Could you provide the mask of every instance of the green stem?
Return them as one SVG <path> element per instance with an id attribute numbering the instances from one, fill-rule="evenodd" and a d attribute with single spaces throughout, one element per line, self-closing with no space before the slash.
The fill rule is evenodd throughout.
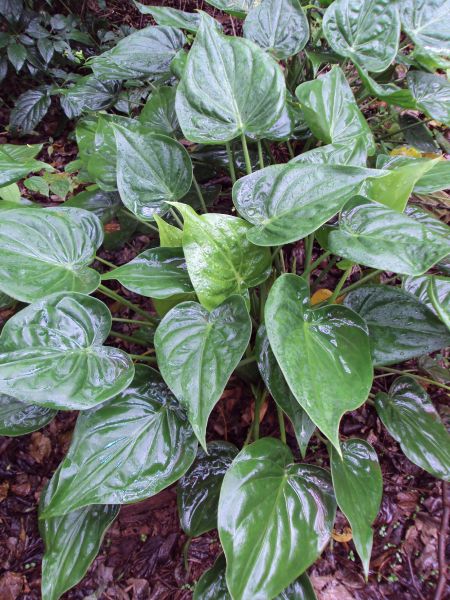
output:
<path id="1" fill-rule="evenodd" d="M 277 404 L 277 413 L 280 432 L 280 436 L 281 440 L 285 445 L 286 443 L 286 432 L 285 428 L 284 415 L 282 410 Z"/>
<path id="2" fill-rule="evenodd" d="M 241 136 L 241 138 L 242 146 L 245 159 L 246 169 L 248 175 L 252 174 L 252 169 L 250 157 L 246 139 L 244 132 Z"/>
<path id="3" fill-rule="evenodd" d="M 150 325 L 149 324 L 139 320 L 130 319 L 113 317 L 112 320 L 113 322 L 124 323 L 132 325 L 135 325 L 148 327 Z"/>
<path id="4" fill-rule="evenodd" d="M 359 287 L 376 276 L 383 272 L 382 270 L 375 270 L 362 278 L 353 284 L 350 285 L 346 287 L 342 290 L 343 293 L 347 293 Z"/>
<path id="5" fill-rule="evenodd" d="M 157 361 L 156 356 L 148 356 L 142 355 L 128 354 L 128 355 L 131 359 L 135 361 L 146 362 L 156 363 Z"/>
<path id="6" fill-rule="evenodd" d="M 175 211 L 171 206 L 170 208 L 170 212 L 180 229 L 183 229 L 183 224 L 179 218 Z"/>
<path id="7" fill-rule="evenodd" d="M 155 323 L 157 321 L 150 316 L 147 312 L 136 305 L 120 296 L 120 295 L 101 284 L 99 284 L 98 291 L 111 299 L 125 306 L 137 314 L 141 315 L 144 318 L 151 323 Z"/>
<path id="8" fill-rule="evenodd" d="M 138 338 L 134 338 L 131 336 L 118 332 L 111 330 L 109 335 L 111 336 L 109 337 L 115 337 L 134 344 L 140 345 L 146 348 L 148 348 L 148 343 Z"/>
<path id="9" fill-rule="evenodd" d="M 203 212 L 206 213 L 208 212 L 207 209 L 203 194 L 201 188 L 198 183 L 194 175 L 192 180 L 198 196 L 202 209 Z"/>
<path id="10" fill-rule="evenodd" d="M 95 258 L 96 260 L 112 269 L 114 269 L 117 267 L 114 264 L 96 255 Z"/>
<path id="11" fill-rule="evenodd" d="M 291 159 L 295 158 L 295 154 L 291 143 L 288 139 L 286 143 L 288 150 L 289 154 Z"/>
<path id="12" fill-rule="evenodd" d="M 306 268 L 303 274 L 303 276 L 305 276 L 309 274 L 315 270 L 324 260 L 330 256 L 331 252 L 327 251 L 322 254 L 311 264 Z"/>
<path id="13" fill-rule="evenodd" d="M 158 233 L 160 233 L 159 232 L 158 228 L 152 225 L 146 221 L 138 217 L 133 213 L 129 212 L 128 214 L 127 212 L 127 216 L 131 216 L 131 218 L 132 218 L 150 229 L 155 232 Z"/>
<path id="14" fill-rule="evenodd" d="M 259 159 L 260 169 L 264 169 L 264 159 L 263 155 L 262 144 L 260 140 L 258 140 L 257 143 L 258 151 L 258 155 Z"/>
<path id="15" fill-rule="evenodd" d="M 446 390 L 450 392 L 450 387 L 440 383 L 428 378 L 416 375 L 411 373 L 407 373 L 407 375 L 418 380 L 423 381 L 429 384 Z M 389 373 L 393 374 L 404 375 L 405 371 L 400 370 L 386 367 L 376 367 L 376 369 Z"/>
<path id="16" fill-rule="evenodd" d="M 238 363 L 237 368 L 245 366 L 252 363 L 256 362 L 256 358 L 255 356 L 251 356 L 242 360 Z"/>
<path id="17" fill-rule="evenodd" d="M 315 237 L 313 233 L 308 236 L 307 237 L 304 243 L 305 243 L 305 254 L 304 265 L 307 266 L 309 265 L 311 261 L 314 242 Z M 309 271 L 308 273 L 304 273 L 304 277 L 309 281 Z"/>
<path id="18" fill-rule="evenodd" d="M 234 161 L 234 153 L 230 143 L 228 143 L 230 142 L 226 143 L 226 147 L 229 165 L 229 170 L 232 183 L 234 185 L 237 179 L 236 176 L 235 166 Z"/>
<path id="19" fill-rule="evenodd" d="M 255 401 L 254 417 L 253 428 L 253 437 L 255 441 L 259 439 L 260 419 L 260 410 L 262 406 L 267 395 L 267 391 L 268 390 L 264 389 L 261 394 L 258 395 Z"/>
<path id="20" fill-rule="evenodd" d="M 334 266 L 338 259 L 338 258 L 334 256 L 329 262 L 327 266 L 321 271 L 313 286 L 314 289 L 317 289 L 317 287 L 331 270 Z"/>
<path id="21" fill-rule="evenodd" d="M 333 304 L 335 302 L 339 295 L 346 281 L 350 275 L 353 268 L 353 265 L 348 268 L 345 271 L 328 301 L 329 304 Z"/>

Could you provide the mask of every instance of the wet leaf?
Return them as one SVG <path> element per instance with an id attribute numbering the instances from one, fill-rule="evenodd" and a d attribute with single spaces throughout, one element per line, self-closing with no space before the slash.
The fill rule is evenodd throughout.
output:
<path id="1" fill-rule="evenodd" d="M 17 436 L 24 435 L 39 430 L 50 422 L 56 415 L 57 411 L 41 406 L 30 404 L 26 404 L 6 394 L 0 393 L 0 435 L 5 436 Z"/>
<path id="2" fill-rule="evenodd" d="M 450 330 L 450 278 L 446 277 L 431 275 L 425 275 L 417 277 L 408 277 L 403 280 L 403 288 L 410 293 L 416 296 L 436 314 L 447 326 Z"/>

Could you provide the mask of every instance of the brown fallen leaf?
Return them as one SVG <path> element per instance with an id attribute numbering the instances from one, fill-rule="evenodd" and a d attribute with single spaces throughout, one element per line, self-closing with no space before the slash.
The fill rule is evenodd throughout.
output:
<path id="1" fill-rule="evenodd" d="M 0 502 L 2 502 L 8 495 L 9 488 L 9 484 L 6 480 L 5 482 L 0 483 Z"/>
<path id="2" fill-rule="evenodd" d="M 0 598 L 3 600 L 16 600 L 23 591 L 24 584 L 24 580 L 23 576 L 17 573 L 11 572 L 5 572 L 0 578 Z"/>
<path id="3" fill-rule="evenodd" d="M 29 452 L 35 461 L 41 464 L 50 456 L 52 450 L 50 438 L 39 432 L 36 432 L 31 435 L 31 443 L 29 448 Z"/>
<path id="4" fill-rule="evenodd" d="M 333 540 L 334 540 L 340 543 L 346 543 L 352 540 L 352 531 L 350 527 L 344 527 L 342 531 L 340 532 L 339 532 L 335 529 L 333 529 L 332 536 Z"/>

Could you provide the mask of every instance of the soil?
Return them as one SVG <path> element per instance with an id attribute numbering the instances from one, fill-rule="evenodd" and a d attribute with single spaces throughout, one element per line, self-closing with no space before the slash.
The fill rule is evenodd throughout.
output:
<path id="1" fill-rule="evenodd" d="M 450 496 L 445 485 L 411 463 L 383 427 L 372 406 L 366 405 L 344 416 L 341 429 L 343 436 L 365 438 L 375 447 L 382 467 L 384 486 L 382 506 L 374 526 L 374 543 L 369 580 L 365 582 L 345 518 L 339 511 L 332 540 L 319 559 L 308 571 L 320 600 L 412 600 L 450 597 L 450 589 L 445 586 L 445 556 Z M 213 531 L 192 540 L 187 548 L 187 537 L 180 528 L 176 504 L 176 485 L 139 504 L 122 507 L 119 516 L 106 535 L 99 554 L 84 579 L 64 596 L 64 600 L 187 600 L 191 598 L 193 586 L 204 571 L 212 565 L 220 550 L 217 532 Z M 37 506 L 40 493 L 67 451 L 77 415 L 72 412 L 60 412 L 50 424 L 40 431 L 20 438 L 0 438 L 0 600 L 40 600 L 40 564 L 44 548 L 37 528 Z M 247 385 L 234 375 L 209 421 L 207 440 L 225 439 L 241 447 L 253 418 L 253 401 Z M 5 129 L 10 106 L 5 104 L 0 109 L 1 143 L 45 143 L 42 157 L 60 170 L 76 156 L 76 146 L 70 137 L 72 126 L 64 121 L 57 106 L 53 106 L 36 135 L 18 139 L 11 138 Z M 89 0 L 84 5 L 101 15 L 113 26 L 127 24 L 141 27 L 151 22 L 150 18 L 142 16 L 127 2 L 107 2 L 107 8 L 100 10 L 95 0 Z M 118 265 L 127 262 L 152 242 L 148 235 L 138 235 L 119 252 L 101 252 L 100 256 Z M 261 410 L 261 435 L 278 435 L 278 420 L 270 399 Z M 313 438 L 305 462 L 328 466 L 327 450 L 320 440 Z M 202 8 L 216 15 L 220 14 L 202 1 L 178 0 L 152 3 L 190 10 Z M 445 392 L 430 386 L 428 390 L 443 419 L 449 416 Z M 288 247 L 286 259 L 290 262 L 295 258 L 300 269 L 303 263 L 304 251 L 302 242 Z M 15 98 L 27 83 L 11 76 L 5 98 Z M 143 348 L 111 337 L 108 341 L 135 354 L 141 353 Z M 150 301 L 121 289 L 122 295 L 150 310 Z M 341 272 L 334 267 L 319 287 L 332 287 Z M 126 308 L 107 301 L 114 316 L 131 316 Z M 237 30 L 238 21 L 222 15 L 221 20 L 226 31 Z M 287 442 L 299 458 L 294 435 L 287 422 Z M 388 376 L 377 380 L 375 391 L 388 388 L 392 379 Z M 13 314 L 4 310 L 0 315 L 0 325 Z M 225 192 L 231 188 L 226 176 L 220 176 Z M 230 199 L 223 195 L 221 211 L 229 204 Z M 133 333 L 125 325 L 117 330 L 127 334 Z M 439 580 L 441 591 L 435 594 Z M 313 282 L 320 271 L 313 273 Z"/>

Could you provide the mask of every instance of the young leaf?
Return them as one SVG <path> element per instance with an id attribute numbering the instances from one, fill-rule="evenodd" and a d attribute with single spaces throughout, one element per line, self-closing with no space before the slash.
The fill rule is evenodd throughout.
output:
<path id="1" fill-rule="evenodd" d="M 10 125 L 13 130 L 26 134 L 32 132 L 46 114 L 51 104 L 51 98 L 47 90 L 29 90 L 25 92 L 16 100 L 14 108 L 11 113 L 10 121 Z"/>
<path id="2" fill-rule="evenodd" d="M 434 119 L 443 123 L 450 127 L 450 83 L 445 77 L 419 71 L 410 71 L 407 76 L 408 85 L 417 104 L 418 108 Z"/>
<path id="3" fill-rule="evenodd" d="M 252 42 L 243 38 L 226 36 L 221 34 L 214 19 L 202 12 L 200 27 L 188 57 L 186 67 L 177 90 L 176 109 L 181 128 L 186 138 L 194 142 L 212 144 L 230 141 L 242 134 L 264 135 L 279 118 L 285 106 L 286 88 L 282 72 L 278 64 L 267 54 Z"/>
<path id="4" fill-rule="evenodd" d="M 419 277 L 408 277 L 403 280 L 403 288 L 408 292 L 416 296 L 436 314 L 437 314 L 450 330 L 450 278 L 431 275 L 424 275 Z"/>
<path id="5" fill-rule="evenodd" d="M 181 28 L 196 34 L 199 26 L 200 16 L 196 13 L 191 13 L 169 7 L 147 6 L 135 0 L 134 3 L 138 10 L 143 14 L 151 14 L 158 25 Z"/>
<path id="6" fill-rule="evenodd" d="M 176 54 L 185 45 L 185 38 L 180 30 L 170 27 L 156 27 L 150 26 L 135 32 L 119 41 L 113 48 L 93 58 L 90 65 L 98 79 L 103 81 L 108 80 L 146 79 L 158 76 L 165 76 L 170 74 L 170 63 Z"/>
<path id="7" fill-rule="evenodd" d="M 240 296 L 232 296 L 210 312 L 196 302 L 186 302 L 178 305 L 167 314 L 158 326 L 154 340 L 158 363 L 162 376 L 181 404 L 187 411 L 189 420 L 200 443 L 206 449 L 205 435 L 209 415 L 222 394 L 231 375 L 237 366 L 249 342 L 251 333 L 251 322 L 244 299 Z"/>
<path id="8" fill-rule="evenodd" d="M 200 302 L 207 310 L 212 310 L 233 294 L 245 295 L 248 289 L 261 283 L 269 276 L 271 268 L 271 257 L 269 249 L 261 248 L 250 243 L 245 237 L 250 227 L 244 220 L 228 215 L 211 213 L 199 216 L 189 206 L 178 203 L 173 203 L 184 218 L 183 244 L 189 275 Z"/>
<path id="9" fill-rule="evenodd" d="M 0 393 L 6 393 L 25 403 L 65 410 L 87 409 L 113 397 L 124 389 L 133 378 L 134 366 L 127 354 L 119 349 L 102 345 L 109 334 L 111 326 L 111 316 L 107 307 L 101 301 L 79 293 L 55 293 L 31 305 L 17 313 L 4 325 L 0 338 Z"/>
<path id="10" fill-rule="evenodd" d="M 0 212 L 0 246 L 2 257 L 0 268 L 0 289 L 9 295 L 24 302 L 32 302 L 57 291 L 73 291 L 90 293 L 98 287 L 100 280 L 99 274 L 88 266 L 94 259 L 96 251 L 103 241 L 103 228 L 97 217 L 91 213 L 78 208 L 26 208 Z"/>
<path id="11" fill-rule="evenodd" d="M 266 0 L 251 9 L 245 20 L 243 27 L 244 36 L 271 53 L 279 60 L 287 59 L 303 49 L 309 38 L 309 27 L 307 18 L 302 8 L 299 0 Z"/>
<path id="12" fill-rule="evenodd" d="M 302 456 L 304 459 L 310 439 L 316 428 L 315 424 L 311 420 L 308 415 L 299 404 L 290 389 L 271 349 L 267 335 L 265 324 L 261 324 L 258 330 L 255 342 L 255 352 L 257 359 L 258 368 L 265 384 L 271 395 L 279 407 L 284 411 L 291 421 L 300 450 Z"/>
<path id="13" fill-rule="evenodd" d="M 447 346 L 450 342 L 450 335 L 444 324 L 419 300 L 414 296 L 400 289 L 386 285 L 373 285 L 359 288 L 348 293 L 343 304 L 358 313 L 366 322 L 369 329 L 372 358 L 375 365 L 386 365 L 393 364 L 436 351 Z"/>
<path id="14" fill-rule="evenodd" d="M 323 550 L 330 537 L 336 508 L 331 479 L 327 471 L 311 465 L 293 464 L 293 457 L 288 447 L 278 440 L 271 438 L 264 438 L 244 448 L 234 460 L 223 481 L 219 502 L 218 520 L 220 538 L 227 560 L 226 579 L 232 598 L 272 598 L 281 592 L 313 563 Z"/>
<path id="15" fill-rule="evenodd" d="M 349 521 L 356 549 L 362 561 L 366 580 L 368 576 L 373 539 L 373 532 L 371 526 L 379 511 L 382 496 L 383 486 L 382 474 L 377 455 L 374 449 L 368 442 L 358 439 L 348 439 L 341 444 L 342 456 L 341 458 L 332 447 L 331 451 L 331 470 L 335 494 L 338 505 Z"/>
<path id="16" fill-rule="evenodd" d="M 160 247 L 166 247 L 173 248 L 182 246 L 182 241 L 183 231 L 177 227 L 176 227 L 165 221 L 156 214 L 155 215 L 155 221 L 158 227 L 159 234 L 160 238 Z"/>
<path id="17" fill-rule="evenodd" d="M 163 299 L 178 294 L 193 292 L 186 266 L 186 262 L 181 248 L 153 248 L 143 252 L 131 261 L 102 275 L 102 280 L 117 280 L 126 288 L 136 293 L 149 297 Z"/>
<path id="18" fill-rule="evenodd" d="M 400 443 L 403 452 L 412 462 L 436 477 L 450 481 L 450 437 L 445 427 L 425 390 L 412 378 L 407 376 L 403 376 L 396 379 L 390 388 L 389 393 L 379 392 L 376 396 L 375 401 L 378 414 L 384 425 L 395 440 Z"/>
<path id="19" fill-rule="evenodd" d="M 237 448 L 231 443 L 220 441 L 215 441 L 207 444 L 207 453 L 200 447 L 195 462 L 187 473 L 179 480 L 177 490 L 177 500 L 181 526 L 188 537 L 196 537 L 217 527 L 217 513 L 220 490 L 224 476 L 238 452 Z"/>
<path id="20" fill-rule="evenodd" d="M 81 413 L 78 419 L 69 450 L 61 465 L 52 496 L 41 517 L 46 518 L 62 515 L 91 504 L 128 504 L 153 496 L 179 479 L 188 469 L 196 458 L 197 442 L 185 415 L 157 371 L 142 365 L 137 365 L 134 379 L 128 388 L 110 402 L 91 410 Z"/>
<path id="21" fill-rule="evenodd" d="M 148 134 L 144 129 L 137 131 L 130 131 L 125 127 L 114 125 L 114 131 L 117 147 L 117 186 L 122 200 L 126 207 L 141 218 L 152 220 L 154 214 L 164 214 L 169 210 L 166 201 L 175 201 L 181 199 L 189 191 L 192 181 L 192 165 L 190 157 L 182 145 L 169 137 L 158 134 Z"/>
<path id="22" fill-rule="evenodd" d="M 434 55 L 446 55 L 450 54 L 450 40 L 448 34 L 450 27 L 450 4 L 449 0 L 402 0 L 400 4 L 400 13 L 403 29 L 412 40 L 421 50 Z"/>
<path id="23" fill-rule="evenodd" d="M 238 180 L 233 189 L 233 202 L 240 214 L 254 226 L 247 232 L 247 238 L 255 244 L 263 246 L 274 246 L 289 243 L 303 238 L 316 230 L 338 212 L 351 197 L 359 193 L 368 178 L 385 176 L 385 171 L 351 166 L 290 163 L 270 166 Z"/>
<path id="24" fill-rule="evenodd" d="M 397 54 L 400 31 L 400 22 L 398 6 L 390 0 L 335 0 L 327 9 L 323 22 L 323 28 L 325 36 L 330 45 L 339 55 L 344 56 L 361 65 L 369 71 L 376 72 L 384 71 L 392 62 Z"/>
<path id="25" fill-rule="evenodd" d="M 316 309 L 310 308 L 308 283 L 296 275 L 287 274 L 279 277 L 270 290 L 265 309 L 265 321 L 271 348 L 293 394 L 315 424 L 340 452 L 338 433 L 340 419 L 345 412 L 358 408 L 367 398 L 371 387 L 373 374 L 367 328 L 363 320 L 354 312 L 343 306 L 331 305 Z"/>
<path id="26" fill-rule="evenodd" d="M 151 131 L 165 135 L 171 136 L 176 132 L 179 127 L 178 119 L 175 109 L 175 105 L 176 87 L 172 87 L 162 86 L 154 91 L 144 106 L 139 116 L 139 122 Z"/>
<path id="27" fill-rule="evenodd" d="M 41 585 L 42 597 L 48 600 L 57 600 L 68 590 L 77 584 L 84 576 L 97 554 L 101 545 L 104 534 L 118 515 L 119 507 L 112 505 L 101 506 L 91 505 L 63 516 L 46 519 L 40 519 L 39 524 L 40 533 L 45 545 L 45 550 L 42 560 L 42 581 Z M 45 510 L 55 490 L 59 474 L 58 470 L 41 495 L 39 508 L 41 512 Z"/>
<path id="28" fill-rule="evenodd" d="M 18 436 L 30 433 L 42 428 L 50 422 L 58 412 L 45 407 L 29 404 L 25 404 L 10 396 L 0 393 L 0 435 L 5 436 Z"/>
<path id="29" fill-rule="evenodd" d="M 450 239 L 436 233 L 420 222 L 404 214 L 380 204 L 361 197 L 355 197 L 346 204 L 341 212 L 338 228 L 325 227 L 323 234 L 318 236 L 322 246 L 331 252 L 359 264 L 382 270 L 411 275 L 421 275 L 450 253 Z"/>

